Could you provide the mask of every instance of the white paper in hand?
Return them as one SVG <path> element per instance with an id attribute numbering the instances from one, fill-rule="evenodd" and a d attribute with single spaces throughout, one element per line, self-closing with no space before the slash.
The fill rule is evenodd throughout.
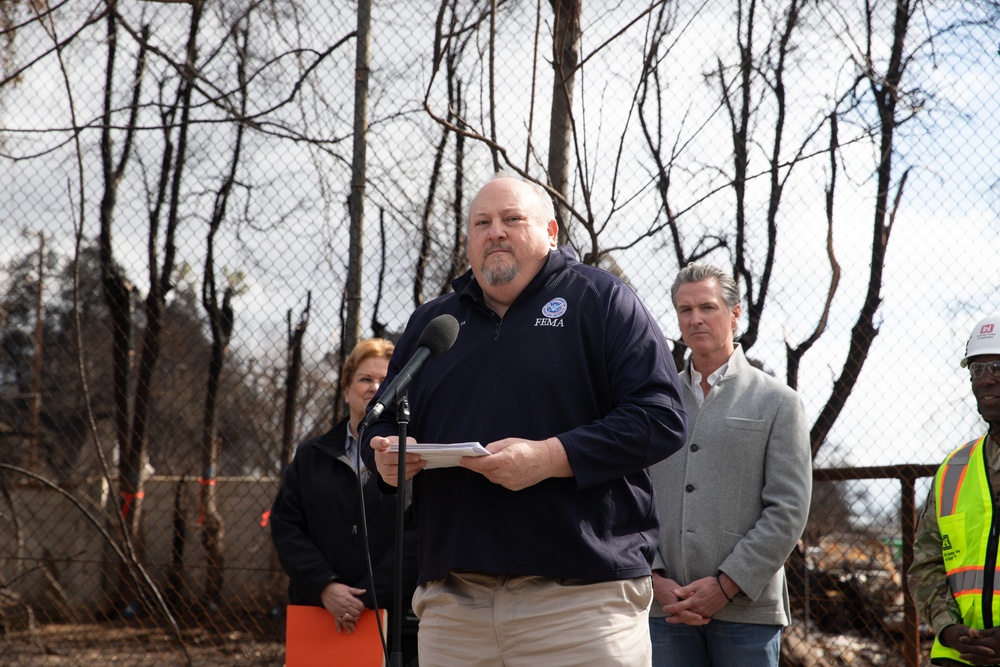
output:
<path id="1" fill-rule="evenodd" d="M 490 455 L 490 452 L 483 447 L 477 442 L 465 442 L 461 443 L 441 444 L 417 443 L 407 443 L 406 452 L 419 454 L 421 458 L 428 462 L 424 469 L 459 466 L 459 459 L 465 456 L 481 456 Z M 398 452 L 398 444 L 391 444 L 388 450 L 390 452 Z"/>

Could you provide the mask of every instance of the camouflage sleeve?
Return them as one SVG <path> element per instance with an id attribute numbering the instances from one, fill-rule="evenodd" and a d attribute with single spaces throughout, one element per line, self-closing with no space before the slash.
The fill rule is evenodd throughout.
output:
<path id="1" fill-rule="evenodd" d="M 931 627 L 936 635 L 949 625 L 962 623 L 961 614 L 948 586 L 945 569 L 941 553 L 941 537 L 936 514 L 935 492 L 932 486 L 917 522 L 914 546 L 914 559 L 907 573 L 907 583 L 920 617 Z"/>

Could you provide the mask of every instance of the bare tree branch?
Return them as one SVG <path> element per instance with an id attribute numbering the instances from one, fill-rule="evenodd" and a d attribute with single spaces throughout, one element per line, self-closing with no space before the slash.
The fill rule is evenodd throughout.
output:
<path id="1" fill-rule="evenodd" d="M 826 248 L 828 261 L 831 268 L 831 276 L 823 307 L 814 330 L 806 339 L 794 347 L 785 339 L 787 365 L 786 370 L 786 382 L 792 389 L 797 389 L 800 363 L 803 356 L 819 339 L 825 331 L 834 297 L 838 288 L 841 270 L 835 255 L 833 239 L 834 217 L 834 195 L 836 191 L 838 135 L 838 118 L 835 111 L 830 116 L 830 142 L 829 146 L 830 168 L 830 181 L 826 191 L 826 199 L 825 203 L 827 227 Z"/>
<path id="2" fill-rule="evenodd" d="M 872 50 L 877 35 L 870 13 L 866 15 L 865 69 L 871 94 L 878 112 L 880 139 L 868 289 L 851 334 L 847 358 L 828 398 L 810 432 L 813 456 L 818 452 L 856 384 L 878 330 L 876 316 L 881 303 L 882 275 L 894 214 L 889 214 L 888 199 L 892 178 L 892 162 L 895 134 L 898 123 L 896 112 L 906 59 L 904 55 L 913 7 L 907 0 L 900 0 L 895 3 L 895 12 L 892 27 L 892 41 L 886 70 L 883 76 L 876 72 Z M 905 185 L 907 170 L 897 186 L 895 201 L 898 205 Z"/>

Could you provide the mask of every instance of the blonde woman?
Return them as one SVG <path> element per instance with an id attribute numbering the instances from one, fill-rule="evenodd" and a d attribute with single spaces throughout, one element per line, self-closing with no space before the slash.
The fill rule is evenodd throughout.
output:
<path id="1" fill-rule="evenodd" d="M 368 339 L 359 343 L 344 362 L 340 382 L 350 414 L 329 431 L 299 445 L 272 507 L 270 518 L 272 537 L 282 566 L 289 577 L 289 603 L 325 607 L 333 617 L 340 631 L 353 632 L 362 611 L 377 604 L 392 613 L 396 496 L 383 496 L 378 490 L 375 476 L 362 472 L 368 540 L 373 579 L 369 577 L 365 556 L 358 480 L 357 429 L 365 414 L 366 407 L 385 378 L 394 344 L 384 339 Z M 415 532 L 406 530 L 403 601 L 408 605 L 416 580 Z M 416 653 L 415 645 L 408 651 L 406 645 L 408 637 L 404 636 L 403 658 L 406 665 Z"/>

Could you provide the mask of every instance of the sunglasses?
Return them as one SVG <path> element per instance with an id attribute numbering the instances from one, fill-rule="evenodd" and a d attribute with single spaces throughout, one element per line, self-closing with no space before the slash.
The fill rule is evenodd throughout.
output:
<path id="1" fill-rule="evenodd" d="M 974 380 L 981 378 L 988 370 L 991 376 L 996 377 L 1000 377 L 1000 360 L 994 360 L 996 361 L 984 362 L 973 362 L 968 365 L 971 377 Z"/>

